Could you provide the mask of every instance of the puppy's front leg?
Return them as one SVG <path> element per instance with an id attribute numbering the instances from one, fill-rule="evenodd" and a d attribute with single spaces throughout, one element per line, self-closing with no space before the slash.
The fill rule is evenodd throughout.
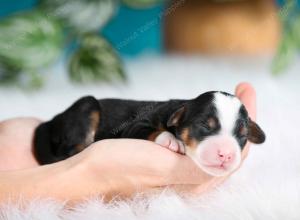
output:
<path id="1" fill-rule="evenodd" d="M 182 141 L 178 140 L 173 134 L 167 131 L 162 131 L 154 140 L 154 142 L 173 151 L 181 154 L 185 154 L 185 147 Z"/>
<path id="2" fill-rule="evenodd" d="M 144 139 L 152 141 L 175 152 L 182 154 L 185 154 L 185 147 L 182 141 L 178 140 L 173 134 L 167 131 L 162 131 L 158 129 L 153 128 L 153 126 L 149 126 L 149 123 L 146 121 L 140 121 L 140 122 L 133 124 L 135 125 L 128 126 L 128 128 L 124 130 L 121 137 L 124 138 L 131 138 Z"/>

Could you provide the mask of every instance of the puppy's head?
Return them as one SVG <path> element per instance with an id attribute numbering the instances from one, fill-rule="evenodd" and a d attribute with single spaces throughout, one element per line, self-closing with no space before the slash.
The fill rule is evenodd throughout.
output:
<path id="1" fill-rule="evenodd" d="M 241 154 L 248 140 L 253 143 L 259 144 L 265 142 L 265 135 L 258 125 L 250 119 L 244 106 L 237 97 L 223 92 L 208 92 L 201 95 L 192 101 L 188 102 L 171 116 L 168 122 L 168 126 L 174 126 L 176 131 L 176 136 L 183 141 L 186 147 L 186 154 L 191 157 L 200 168 L 209 174 L 215 176 L 223 176 L 228 174 L 237 168 L 241 162 Z"/>

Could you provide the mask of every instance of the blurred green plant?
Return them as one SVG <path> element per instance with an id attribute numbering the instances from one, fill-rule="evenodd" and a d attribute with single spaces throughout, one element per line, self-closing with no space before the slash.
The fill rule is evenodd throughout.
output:
<path id="1" fill-rule="evenodd" d="M 14 82 L 17 81 L 18 78 L 20 74 L 20 69 L 17 67 L 13 65 L 9 64 L 9 62 L 4 58 L 0 56 L 0 83 L 4 85 L 6 85 Z"/>
<path id="2" fill-rule="evenodd" d="M 102 81 L 124 80 L 126 79 L 121 60 L 112 46 L 102 37 L 97 34 L 102 27 L 110 20 L 116 11 L 119 1 L 117 0 L 40 0 L 36 8 L 26 12 L 14 14 L 0 21 L 0 84 L 21 86 L 27 88 L 40 88 L 43 84 L 44 78 L 40 70 L 54 63 L 60 56 L 63 49 L 69 44 L 74 42 L 78 42 L 78 47 L 70 56 L 68 72 L 71 80 L 80 83 L 88 83 Z M 148 7 L 162 0 L 123 0 L 132 7 Z"/>
<path id="3" fill-rule="evenodd" d="M 80 34 L 90 32 L 96 32 L 105 25 L 108 21 L 114 14 L 117 8 L 118 0 L 40 0 L 40 6 L 49 15 L 56 18 L 61 21 L 64 26 L 72 31 Z"/>
<path id="4" fill-rule="evenodd" d="M 53 19 L 47 18 L 40 12 L 35 10 L 30 12 L 16 14 L 5 19 L 0 22 L 0 65 L 2 69 L 2 76 L 0 80 L 3 83 L 13 83 L 19 79 L 21 72 L 27 73 L 27 77 L 23 77 L 23 81 L 33 82 L 35 83 L 28 83 L 33 87 L 37 87 L 41 86 L 42 76 L 36 73 L 42 68 L 51 64 L 56 60 L 57 60 L 61 52 L 64 37 L 63 30 L 59 24 Z"/>
<path id="5" fill-rule="evenodd" d="M 76 82 L 94 82 L 100 79 L 104 81 L 111 81 L 117 78 L 123 80 L 126 78 L 123 70 L 121 65 L 121 61 L 110 44 L 103 38 L 95 34 L 85 34 L 80 41 L 80 45 L 76 52 L 73 54 L 69 64 L 69 71 L 71 79 Z"/>
<path id="6" fill-rule="evenodd" d="M 284 72 L 294 60 L 300 49 L 300 16 L 299 9 L 297 6 L 297 0 L 286 0 L 284 6 L 280 10 L 279 14 L 282 24 L 283 28 L 282 33 L 282 39 L 277 50 L 277 53 L 274 58 L 272 62 L 272 74 L 277 75 Z"/>
<path id="7" fill-rule="evenodd" d="M 141 8 L 150 7 L 154 5 L 164 1 L 165 0 L 122 0 L 124 4 L 125 4 L 130 7 L 137 8 Z"/>

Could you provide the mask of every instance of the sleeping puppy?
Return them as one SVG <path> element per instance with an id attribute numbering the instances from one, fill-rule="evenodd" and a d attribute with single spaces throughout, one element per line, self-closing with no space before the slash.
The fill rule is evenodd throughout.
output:
<path id="1" fill-rule="evenodd" d="M 81 98 L 65 111 L 57 115 L 50 121 L 41 124 L 35 131 L 34 144 L 35 155 L 40 164 L 46 164 L 56 162 L 67 158 L 81 151 L 95 141 L 113 138 L 131 138 L 151 140 L 173 151 L 190 157 L 202 170 L 211 175 L 216 176 L 226 175 L 236 169 L 241 162 L 241 153 L 247 141 L 258 144 L 265 142 L 265 134 L 257 124 L 250 119 L 244 105 L 234 96 L 224 92 L 211 91 L 190 100 L 146 101 L 140 101 L 113 99 L 104 99 L 98 100 L 91 96 Z"/>

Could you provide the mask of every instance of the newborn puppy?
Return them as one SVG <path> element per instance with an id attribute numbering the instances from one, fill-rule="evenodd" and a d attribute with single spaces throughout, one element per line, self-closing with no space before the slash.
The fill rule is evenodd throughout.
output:
<path id="1" fill-rule="evenodd" d="M 139 101 L 112 99 L 104 99 L 98 100 L 90 96 L 80 99 L 64 112 L 56 116 L 51 120 L 40 125 L 35 131 L 34 144 L 35 155 L 40 164 L 46 164 L 65 159 L 81 151 L 95 141 L 112 138 L 133 138 L 151 140 L 175 152 L 188 156 L 203 170 L 207 173 L 214 176 L 221 176 L 226 175 L 236 169 L 241 162 L 241 153 L 248 140 L 253 143 L 262 143 L 266 140 L 264 133 L 257 124 L 250 119 L 244 106 L 238 98 L 227 93 L 211 91 L 190 100 L 172 100 L 159 102 L 151 101 Z"/>

